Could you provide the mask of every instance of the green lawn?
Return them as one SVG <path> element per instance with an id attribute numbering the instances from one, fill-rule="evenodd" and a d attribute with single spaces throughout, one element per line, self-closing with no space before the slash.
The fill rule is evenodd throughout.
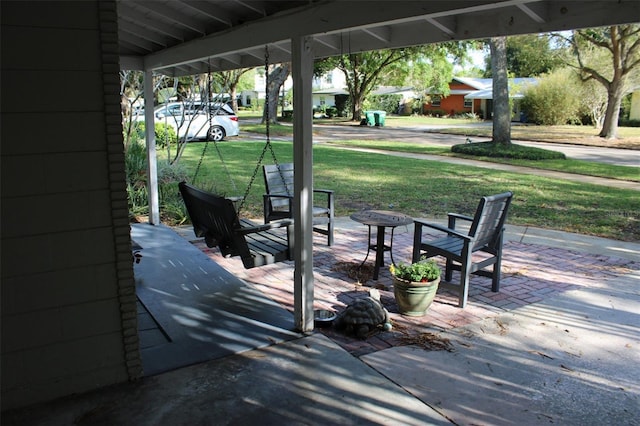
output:
<path id="1" fill-rule="evenodd" d="M 423 154 L 428 154 L 471 159 L 496 163 L 508 164 L 533 168 L 558 171 L 562 172 L 637 182 L 640 182 L 640 168 L 635 167 L 612 165 L 588 161 L 567 159 L 563 160 L 541 160 L 537 161 L 469 156 L 452 153 L 450 148 L 439 145 L 422 145 L 392 141 L 364 140 L 341 140 L 330 142 L 330 144 L 344 146 Z"/>
<path id="2" fill-rule="evenodd" d="M 627 241 L 640 241 L 640 192 L 633 191 L 474 167 L 466 167 L 434 161 L 428 161 L 349 151 L 323 144 L 314 146 L 314 173 L 315 187 L 333 189 L 336 197 L 336 215 L 343 216 L 365 208 L 395 209 L 415 217 L 444 217 L 448 211 L 472 214 L 481 196 L 511 190 L 515 195 L 508 223 L 560 230 Z M 264 146 L 264 141 L 254 142 L 239 141 L 218 143 L 230 175 L 226 174 L 225 169 L 214 148 L 210 146 L 196 181 L 197 186 L 226 195 L 243 195 L 254 171 L 259 156 Z M 242 214 L 249 217 L 260 218 L 264 185 L 260 168 L 252 186 Z M 203 143 L 190 143 L 186 149 L 181 163 L 193 173 L 202 152 Z M 273 142 L 278 162 L 292 162 L 291 142 Z M 264 163 L 272 163 L 271 154 L 267 152 Z"/>

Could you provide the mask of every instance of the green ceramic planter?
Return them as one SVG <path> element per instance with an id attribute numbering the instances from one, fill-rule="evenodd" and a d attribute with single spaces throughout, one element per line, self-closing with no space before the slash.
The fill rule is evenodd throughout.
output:
<path id="1" fill-rule="evenodd" d="M 400 279 L 393 276 L 394 294 L 399 311 L 402 315 L 413 316 L 424 316 L 434 299 L 440 282 L 440 278 L 429 282 L 412 282 Z"/>

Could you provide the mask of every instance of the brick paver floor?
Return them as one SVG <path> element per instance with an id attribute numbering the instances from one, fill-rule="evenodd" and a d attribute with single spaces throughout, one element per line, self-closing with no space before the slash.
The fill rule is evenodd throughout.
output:
<path id="1" fill-rule="evenodd" d="M 601 280 L 622 275 L 640 268 L 638 263 L 627 259 L 589 254 L 563 249 L 510 241 L 504 244 L 501 286 L 498 293 L 491 292 L 491 278 L 472 276 L 467 307 L 463 309 L 457 307 L 457 297 L 450 293 L 439 291 L 434 302 L 423 317 L 410 317 L 399 314 L 394 299 L 391 276 L 388 270 L 389 254 L 385 254 L 385 264 L 377 281 L 357 279 L 354 274 L 367 252 L 367 227 L 335 230 L 335 244 L 331 247 L 326 246 L 326 237 L 314 235 L 314 309 L 327 309 L 339 312 L 356 299 L 367 296 L 372 287 L 379 288 L 382 302 L 390 313 L 393 330 L 374 332 L 365 339 L 347 336 L 331 328 L 318 329 L 352 354 L 358 356 L 399 345 L 424 342 L 423 336 L 436 335 L 442 331 L 471 323 L 548 298 L 558 293 L 586 286 L 597 287 Z M 293 262 L 286 262 L 245 270 L 239 258 L 223 258 L 217 249 L 208 249 L 201 239 L 193 243 L 220 265 L 241 279 L 253 285 L 289 310 L 293 312 Z M 393 244 L 394 260 L 408 262 L 411 257 L 412 235 L 408 228 L 396 228 Z M 373 251 L 361 271 L 371 270 L 375 256 Z M 453 281 L 460 279 L 454 272 Z"/>

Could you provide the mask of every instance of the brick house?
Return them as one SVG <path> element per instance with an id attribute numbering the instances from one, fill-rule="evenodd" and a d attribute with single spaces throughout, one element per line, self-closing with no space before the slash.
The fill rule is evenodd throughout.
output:
<path id="1" fill-rule="evenodd" d="M 482 103 L 480 99 L 474 100 L 465 99 L 465 96 L 472 93 L 481 90 L 492 88 L 492 79 L 458 77 L 454 77 L 449 84 L 450 91 L 448 96 L 443 96 L 439 93 L 429 93 L 423 104 L 423 113 L 434 115 L 452 115 L 475 112 L 484 117 L 480 112 Z"/>
<path id="2" fill-rule="evenodd" d="M 483 118 L 491 117 L 493 96 L 492 89 L 492 79 L 488 78 L 478 78 L 454 77 L 449 84 L 450 91 L 449 95 L 445 97 L 437 93 L 428 93 L 429 98 L 423 104 L 423 113 L 435 115 L 454 115 L 468 113 L 474 113 Z M 537 79 L 533 78 L 513 78 L 509 79 L 510 97 L 514 99 L 522 98 L 524 90 L 528 85 L 536 84 Z M 520 115 L 518 102 L 514 102 L 514 116 L 517 120 Z"/>

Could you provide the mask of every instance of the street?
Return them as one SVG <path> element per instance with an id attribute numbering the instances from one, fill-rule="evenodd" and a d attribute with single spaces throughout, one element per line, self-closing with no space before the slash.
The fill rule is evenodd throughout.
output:
<path id="1" fill-rule="evenodd" d="M 409 127 L 405 128 L 393 127 L 374 127 L 354 125 L 327 125 L 323 124 L 313 126 L 314 136 L 314 142 L 320 143 L 331 140 L 350 140 L 358 139 L 397 140 L 408 142 L 450 146 L 467 142 L 467 136 L 436 133 L 432 132 L 437 126 Z M 616 165 L 640 167 L 640 151 L 634 150 L 577 145 L 513 140 L 516 144 L 563 152 L 569 158 L 579 160 L 592 161 Z M 489 138 L 471 137 L 472 142 L 488 142 Z"/>

